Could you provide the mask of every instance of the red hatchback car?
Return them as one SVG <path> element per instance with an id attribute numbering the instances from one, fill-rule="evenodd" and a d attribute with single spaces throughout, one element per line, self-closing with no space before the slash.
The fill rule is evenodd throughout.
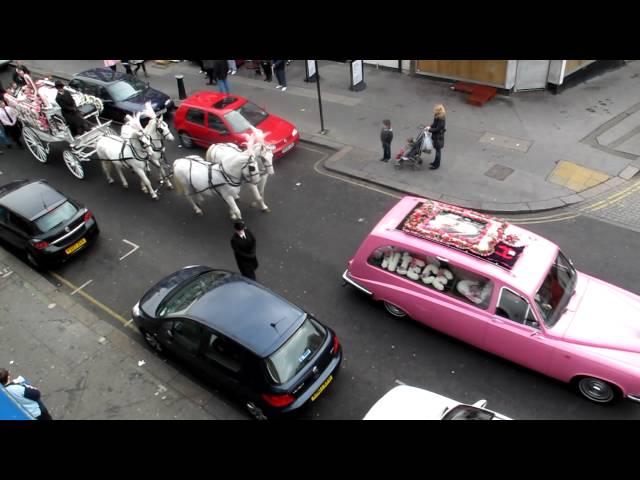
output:
<path id="1" fill-rule="evenodd" d="M 230 95 L 208 91 L 200 91 L 185 99 L 177 110 L 174 117 L 174 125 L 183 145 L 188 148 L 198 145 L 206 148 L 215 143 L 233 143 L 239 145 L 246 141 L 243 134 L 250 132 L 250 126 L 256 127 L 266 133 L 266 142 L 275 146 L 274 158 L 279 158 L 292 149 L 299 141 L 299 134 L 295 126 L 283 119 L 267 112 L 253 103 L 244 98 L 237 95 Z"/>

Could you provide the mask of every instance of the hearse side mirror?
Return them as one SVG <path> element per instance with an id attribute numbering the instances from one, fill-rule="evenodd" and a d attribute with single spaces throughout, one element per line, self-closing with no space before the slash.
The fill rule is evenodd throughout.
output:
<path id="1" fill-rule="evenodd" d="M 472 406 L 478 408 L 485 408 L 487 404 L 487 400 L 483 399 L 481 399 L 473 404 Z"/>

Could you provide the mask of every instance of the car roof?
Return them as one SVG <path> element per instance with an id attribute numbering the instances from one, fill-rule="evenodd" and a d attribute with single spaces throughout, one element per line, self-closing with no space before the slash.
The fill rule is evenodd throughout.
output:
<path id="1" fill-rule="evenodd" d="M 288 339 L 292 331 L 301 324 L 305 316 L 304 311 L 268 289 L 237 274 L 232 274 L 200 298 L 188 311 L 188 315 L 215 329 L 224 335 L 235 340 L 258 356 L 265 357 L 271 354 Z"/>
<path id="2" fill-rule="evenodd" d="M 182 105 L 191 107 L 195 107 L 210 111 L 215 111 L 224 114 L 236 109 L 248 101 L 248 100 L 243 97 L 236 95 L 227 95 L 222 93 L 207 91 L 200 91 L 193 94 L 183 101 Z"/>
<path id="3" fill-rule="evenodd" d="M 479 273 L 499 280 L 506 285 L 510 285 L 526 294 L 533 295 L 537 290 L 559 250 L 555 244 L 544 238 L 534 233 L 514 225 L 509 225 L 509 232 L 515 234 L 526 242 L 526 246 L 513 267 L 509 270 L 480 257 L 460 249 L 407 233 L 397 228 L 407 217 L 418 204 L 426 201 L 441 205 L 447 204 L 413 196 L 405 196 L 384 216 L 370 233 L 374 236 L 404 245 L 419 252 L 424 250 L 425 245 L 429 245 L 429 256 L 440 256 L 454 262 L 463 268 L 467 267 Z"/>
<path id="4" fill-rule="evenodd" d="M 21 180 L 0 187 L 0 204 L 17 214 L 31 221 L 37 218 L 50 209 L 64 202 L 67 198 L 44 181 L 42 180 L 35 181 Z"/>
<path id="5" fill-rule="evenodd" d="M 84 71 L 77 74 L 73 77 L 81 77 L 85 79 L 89 79 L 96 83 L 104 84 L 104 85 L 116 82 L 117 81 L 124 80 L 127 78 L 127 74 L 120 72 L 115 72 L 109 68 L 96 68 Z"/>

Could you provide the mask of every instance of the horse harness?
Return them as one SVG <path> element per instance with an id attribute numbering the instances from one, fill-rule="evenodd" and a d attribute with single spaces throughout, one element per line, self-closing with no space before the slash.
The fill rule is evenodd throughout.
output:
<path id="1" fill-rule="evenodd" d="M 131 140 L 133 139 L 127 139 L 114 135 L 108 135 L 106 136 L 112 139 L 121 142 L 122 144 L 121 150 L 118 159 L 106 159 L 112 161 L 122 161 L 127 168 L 134 169 L 129 165 L 128 160 L 134 159 L 145 162 L 145 164 L 148 164 L 150 156 L 148 153 L 144 156 L 141 156 L 136 150 Z M 129 157 L 125 157 L 125 149 L 128 144 L 133 155 L 134 156 Z"/>
<path id="2" fill-rule="evenodd" d="M 192 188 L 195 188 L 192 179 L 192 167 L 194 162 L 195 162 L 207 167 L 208 175 L 208 185 L 206 188 L 199 190 L 195 190 L 191 195 L 197 195 L 211 189 L 222 198 L 222 196 L 217 188 L 227 185 L 238 187 L 242 184 L 243 175 L 239 181 L 236 180 L 224 170 L 222 164 L 214 164 L 206 161 L 195 155 L 186 156 L 185 158 L 190 160 L 189 167 L 189 182 Z M 225 182 L 214 184 L 212 173 L 214 169 L 219 170 L 225 180 Z M 251 157 L 242 168 L 244 168 L 251 161 Z"/>

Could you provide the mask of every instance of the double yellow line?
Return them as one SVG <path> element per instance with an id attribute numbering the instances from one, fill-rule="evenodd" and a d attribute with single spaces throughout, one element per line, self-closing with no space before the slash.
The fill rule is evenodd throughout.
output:
<path id="1" fill-rule="evenodd" d="M 584 213 L 588 213 L 597 211 L 617 203 L 633 193 L 640 191 L 640 179 L 616 193 L 610 195 L 604 199 L 575 210 L 570 212 L 564 212 L 552 215 L 527 217 L 522 219 L 515 218 L 505 219 L 515 224 L 531 224 L 555 222 L 569 220 L 577 217 Z"/>

